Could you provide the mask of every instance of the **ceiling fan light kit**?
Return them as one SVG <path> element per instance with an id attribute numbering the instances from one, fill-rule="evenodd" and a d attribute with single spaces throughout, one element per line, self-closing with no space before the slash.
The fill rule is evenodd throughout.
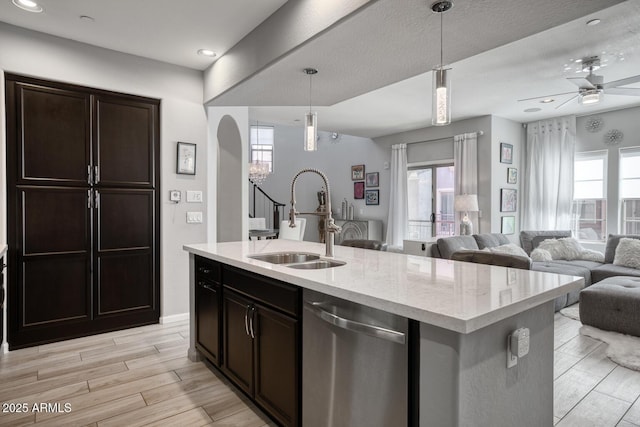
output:
<path id="1" fill-rule="evenodd" d="M 590 56 L 575 61 L 580 63 L 583 71 L 589 74 L 583 77 L 570 77 L 566 79 L 578 86 L 578 93 L 572 92 L 521 99 L 517 102 L 534 100 L 544 98 L 574 94 L 575 95 L 560 104 L 554 109 L 559 109 L 573 100 L 577 98 L 580 105 L 594 105 L 599 103 L 603 100 L 605 92 L 612 95 L 640 96 L 640 88 L 635 88 L 623 87 L 628 85 L 640 82 L 640 75 L 633 76 L 610 82 L 604 82 L 604 77 L 593 73 L 597 69 L 601 68 L 601 60 L 599 56 Z"/>
<path id="2" fill-rule="evenodd" d="M 439 1 L 432 4 L 431 8 L 434 13 L 440 14 L 440 64 L 433 69 L 432 104 L 432 124 L 436 126 L 443 126 L 451 123 L 451 91 L 450 68 L 445 68 L 443 60 L 443 13 L 454 7 L 452 1 Z"/>

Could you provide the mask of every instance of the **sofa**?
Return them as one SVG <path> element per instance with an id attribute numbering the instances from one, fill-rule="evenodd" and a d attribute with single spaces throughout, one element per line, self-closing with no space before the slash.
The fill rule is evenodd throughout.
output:
<path id="1" fill-rule="evenodd" d="M 640 269 L 632 268 L 613 264 L 616 249 L 622 237 L 640 239 L 640 235 L 608 235 L 603 262 L 584 260 L 579 259 L 567 260 L 532 261 L 530 265 L 531 270 L 584 277 L 585 287 L 609 277 L 620 276 L 629 276 L 640 277 Z M 458 251 L 473 252 L 482 251 L 486 254 L 487 248 L 494 248 L 512 243 L 506 236 L 500 233 L 491 233 L 466 236 L 455 236 L 437 239 L 436 245 L 432 245 L 432 257 L 451 259 L 453 254 Z M 532 252 L 544 241 L 548 239 L 559 239 L 571 236 L 571 232 L 567 230 L 560 231 L 521 231 L 520 236 L 520 245 L 527 255 L 531 256 Z M 579 301 L 579 290 L 557 298 L 555 302 L 556 311 Z M 504 265 L 503 261 L 498 265 Z"/>

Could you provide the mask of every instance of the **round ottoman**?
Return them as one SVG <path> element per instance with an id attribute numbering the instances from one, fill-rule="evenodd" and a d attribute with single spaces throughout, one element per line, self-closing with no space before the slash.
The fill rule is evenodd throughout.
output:
<path id="1" fill-rule="evenodd" d="M 580 319 L 583 324 L 592 326 L 603 330 L 607 330 L 640 337 L 640 277 L 626 276 L 614 276 L 603 280 L 582 290 L 580 294 L 580 302 L 579 307 Z"/>

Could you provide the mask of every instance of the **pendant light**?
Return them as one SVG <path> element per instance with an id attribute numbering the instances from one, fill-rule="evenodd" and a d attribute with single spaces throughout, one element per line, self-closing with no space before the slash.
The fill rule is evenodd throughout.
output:
<path id="1" fill-rule="evenodd" d="M 449 72 L 452 68 L 445 68 L 443 60 L 443 13 L 452 8 L 454 4 L 450 1 L 439 1 L 431 5 L 432 12 L 440 14 L 440 64 L 433 69 L 432 117 L 432 124 L 438 126 L 447 125 L 451 123 L 451 84 Z"/>
<path id="2" fill-rule="evenodd" d="M 304 125 L 304 151 L 317 151 L 317 113 L 312 112 L 311 101 L 312 77 L 313 75 L 318 73 L 317 69 L 311 68 L 305 68 L 303 72 L 309 76 L 309 112 L 305 114 Z"/>

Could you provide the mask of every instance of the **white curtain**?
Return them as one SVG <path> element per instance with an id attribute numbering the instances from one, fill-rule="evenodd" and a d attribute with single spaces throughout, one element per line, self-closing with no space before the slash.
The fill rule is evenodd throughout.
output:
<path id="1" fill-rule="evenodd" d="M 407 163 L 406 144 L 397 144 L 392 146 L 390 188 L 389 210 L 387 226 L 386 242 L 391 249 L 401 249 L 406 235 L 408 220 L 408 201 L 407 178 Z"/>
<path id="2" fill-rule="evenodd" d="M 526 153 L 523 180 L 522 215 L 522 230 L 567 230 L 571 228 L 571 214 L 573 195 L 573 176 L 576 139 L 576 121 L 575 116 L 571 116 L 527 124 Z"/>
<path id="3" fill-rule="evenodd" d="M 454 196 L 466 194 L 478 194 L 478 175 L 477 171 L 478 167 L 477 154 L 477 133 L 467 133 L 454 136 Z M 480 230 L 477 212 L 469 212 L 469 218 L 476 227 L 474 232 L 479 234 Z M 460 213 L 455 212 L 455 230 L 457 235 L 460 225 Z"/>

